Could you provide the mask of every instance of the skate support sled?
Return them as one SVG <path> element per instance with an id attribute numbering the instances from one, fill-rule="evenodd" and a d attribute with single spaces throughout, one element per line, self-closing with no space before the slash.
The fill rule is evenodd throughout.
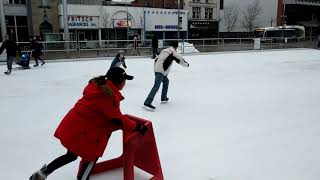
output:
<path id="1" fill-rule="evenodd" d="M 134 180 L 134 166 L 135 166 L 154 176 L 150 180 L 164 180 L 163 176 L 155 139 L 152 124 L 150 121 L 146 120 L 130 115 L 125 115 L 130 119 L 138 123 L 145 124 L 148 129 L 144 135 L 142 135 L 137 132 L 131 134 L 125 138 L 123 134 L 123 153 L 120 157 L 113 159 L 101 162 L 96 163 L 93 170 L 91 174 L 95 174 L 118 168 L 123 167 L 123 174 L 124 180 Z M 81 160 L 79 167 L 78 174 L 80 173 L 80 169 L 83 162 Z"/>

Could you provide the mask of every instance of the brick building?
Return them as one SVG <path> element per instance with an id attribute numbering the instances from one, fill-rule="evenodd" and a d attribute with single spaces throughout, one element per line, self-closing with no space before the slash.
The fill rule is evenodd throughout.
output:
<path id="1" fill-rule="evenodd" d="M 178 0 L 136 0 L 134 1 L 133 2 L 133 6 L 138 7 L 142 7 L 157 8 L 174 9 L 178 9 Z M 183 9 L 184 5 L 183 0 L 181 0 L 180 3 L 180 9 Z"/>

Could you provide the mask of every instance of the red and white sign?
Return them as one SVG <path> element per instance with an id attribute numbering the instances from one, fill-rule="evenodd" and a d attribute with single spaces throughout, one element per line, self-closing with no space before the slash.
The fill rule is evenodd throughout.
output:
<path id="1" fill-rule="evenodd" d="M 132 23 L 131 20 L 123 19 L 115 19 L 114 22 L 114 27 L 117 28 L 124 28 L 131 27 Z"/>

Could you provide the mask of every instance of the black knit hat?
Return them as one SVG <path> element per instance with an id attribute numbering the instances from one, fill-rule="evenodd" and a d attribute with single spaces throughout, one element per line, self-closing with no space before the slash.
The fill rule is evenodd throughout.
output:
<path id="1" fill-rule="evenodd" d="M 179 47 L 178 46 L 178 42 L 176 41 L 171 41 L 170 43 L 169 41 L 169 46 L 171 46 L 175 48 Z"/>
<path id="2" fill-rule="evenodd" d="M 106 75 L 107 79 L 112 80 L 121 80 L 119 81 L 127 80 L 131 80 L 135 77 L 126 74 L 125 70 L 119 67 L 113 67 L 115 68 L 110 68 L 107 73 Z"/>

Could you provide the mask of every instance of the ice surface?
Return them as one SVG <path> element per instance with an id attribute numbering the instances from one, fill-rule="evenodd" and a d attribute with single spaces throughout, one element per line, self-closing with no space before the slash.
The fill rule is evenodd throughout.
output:
<path id="1" fill-rule="evenodd" d="M 153 60 L 146 58 L 127 58 L 127 73 L 135 76 L 134 81 L 128 81 L 123 93 L 126 98 L 122 103 L 122 112 L 149 119 L 153 122 L 163 172 L 166 180 L 320 180 L 319 166 L 320 158 L 320 51 L 308 49 L 294 50 L 224 53 L 184 56 L 190 64 L 190 69 L 174 64 L 169 77 L 170 81 L 169 94 L 170 101 L 166 104 L 160 104 L 159 91 L 153 104 L 157 107 L 156 112 L 147 112 L 141 107 L 153 84 L 154 79 L 153 68 Z M 91 77 L 105 73 L 110 66 L 111 60 L 47 63 L 42 67 L 21 71 L 14 71 L 12 75 L 6 77 L 1 71 L 0 78 L 0 115 L 1 119 L 0 134 L 0 164 L 1 180 L 19 180 L 28 179 L 30 175 L 44 164 L 63 154 L 65 150 L 53 136 L 54 131 L 63 117 L 81 95 L 83 88 Z M 78 160 L 52 173 L 47 180 L 76 180 Z M 103 159 L 115 157 L 121 154 L 121 134 L 117 132 L 111 138 Z M 92 180 L 122 179 L 122 169 L 92 177 Z M 145 179 L 149 176 L 137 170 L 135 179 Z M 6 66 L 2 65 L 0 69 L 5 72 Z"/>

